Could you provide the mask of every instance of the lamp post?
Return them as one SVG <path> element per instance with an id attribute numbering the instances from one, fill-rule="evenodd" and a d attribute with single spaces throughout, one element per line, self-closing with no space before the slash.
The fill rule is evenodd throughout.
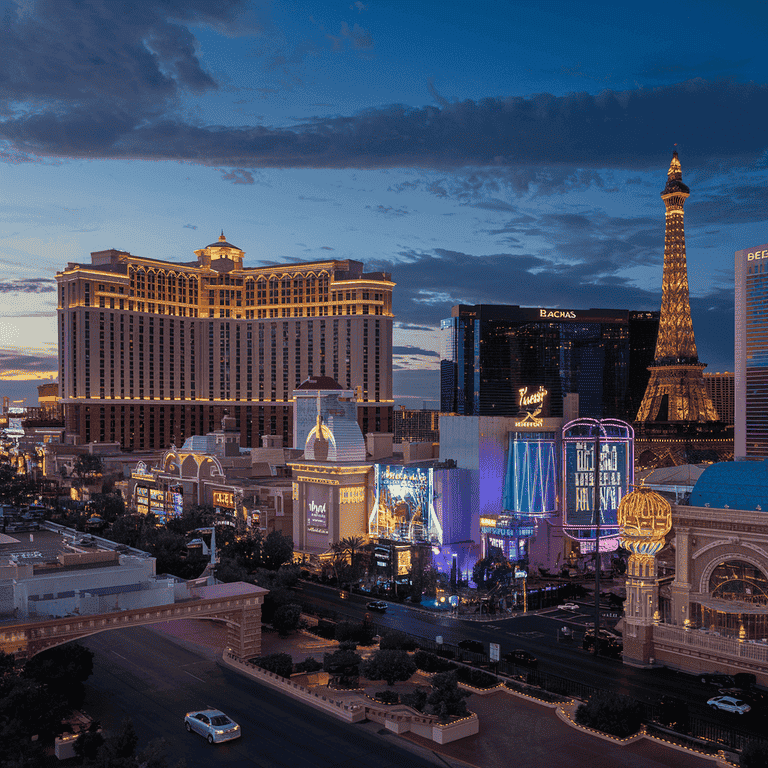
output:
<path id="1" fill-rule="evenodd" d="M 601 512 L 600 485 L 600 433 L 603 425 L 598 424 L 595 434 L 594 504 L 595 536 L 595 633 L 594 656 L 599 655 L 600 608 L 599 604 L 600 596 L 600 567 L 601 563 L 600 546 L 600 516 Z"/>

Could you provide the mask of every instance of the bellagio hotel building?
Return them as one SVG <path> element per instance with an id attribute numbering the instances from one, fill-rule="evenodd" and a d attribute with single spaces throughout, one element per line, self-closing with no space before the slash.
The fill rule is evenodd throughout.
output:
<path id="1" fill-rule="evenodd" d="M 243 447 L 260 446 L 262 434 L 282 436 L 285 447 L 292 444 L 292 391 L 310 376 L 327 376 L 357 394 L 358 421 L 363 432 L 392 432 L 392 283 L 390 273 L 364 273 L 361 261 L 332 260 L 253 268 L 243 266 L 244 251 L 227 242 L 223 233 L 218 241 L 195 252 L 196 261 L 178 263 L 141 257 L 115 249 L 91 253 L 91 264 L 70 263 L 57 276 L 60 392 L 67 431 L 79 435 L 80 442 L 119 442 L 124 449 L 146 450 L 180 446 L 187 436 L 218 430 L 225 412 L 236 419 Z"/>

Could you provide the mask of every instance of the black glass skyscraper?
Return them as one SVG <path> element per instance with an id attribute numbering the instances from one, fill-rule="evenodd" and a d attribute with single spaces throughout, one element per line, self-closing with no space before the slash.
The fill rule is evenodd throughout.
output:
<path id="1" fill-rule="evenodd" d="M 543 416 L 562 417 L 564 395 L 571 393 L 579 394 L 579 415 L 597 418 L 616 417 L 631 421 L 637 412 L 649 378 L 648 366 L 653 362 L 660 313 L 602 309 L 568 310 L 522 307 L 510 305 L 459 305 L 452 308 L 452 317 L 442 321 L 441 390 L 441 411 L 464 415 L 513 416 L 520 412 L 519 390 L 527 386 L 530 393 L 542 387 L 549 392 Z"/>

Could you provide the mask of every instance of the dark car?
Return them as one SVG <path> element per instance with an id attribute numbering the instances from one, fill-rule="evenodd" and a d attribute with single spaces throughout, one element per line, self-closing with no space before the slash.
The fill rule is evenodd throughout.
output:
<path id="1" fill-rule="evenodd" d="M 479 641 L 466 639 L 458 642 L 458 647 L 466 651 L 481 654 L 485 654 L 485 648 L 483 643 Z"/>
<path id="2" fill-rule="evenodd" d="M 599 640 L 598 652 L 610 657 L 617 657 L 621 655 L 623 651 L 623 643 L 619 640 L 613 637 L 607 637 L 601 634 Z M 583 638 L 582 645 L 582 649 L 592 652 L 595 648 L 595 638 L 594 634 L 588 634 Z"/>
<path id="3" fill-rule="evenodd" d="M 736 688 L 734 679 L 731 675 L 719 673 L 704 673 L 699 675 L 699 679 L 702 684 L 716 686 L 719 688 Z"/>
<path id="4" fill-rule="evenodd" d="M 373 601 L 366 604 L 368 610 L 380 612 L 384 613 L 387 609 L 387 603 L 384 601 Z"/>
<path id="5" fill-rule="evenodd" d="M 532 654 L 527 651 L 520 649 L 505 653 L 502 657 L 503 660 L 515 664 L 535 668 L 538 664 L 538 659 Z"/>

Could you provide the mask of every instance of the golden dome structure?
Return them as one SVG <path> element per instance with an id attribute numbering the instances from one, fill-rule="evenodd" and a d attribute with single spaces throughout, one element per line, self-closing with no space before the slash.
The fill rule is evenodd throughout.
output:
<path id="1" fill-rule="evenodd" d="M 654 555 L 663 547 L 665 539 L 672 526 L 671 504 L 656 492 L 644 486 L 640 486 L 620 500 L 617 516 L 620 533 L 620 545 L 635 555 Z"/>

